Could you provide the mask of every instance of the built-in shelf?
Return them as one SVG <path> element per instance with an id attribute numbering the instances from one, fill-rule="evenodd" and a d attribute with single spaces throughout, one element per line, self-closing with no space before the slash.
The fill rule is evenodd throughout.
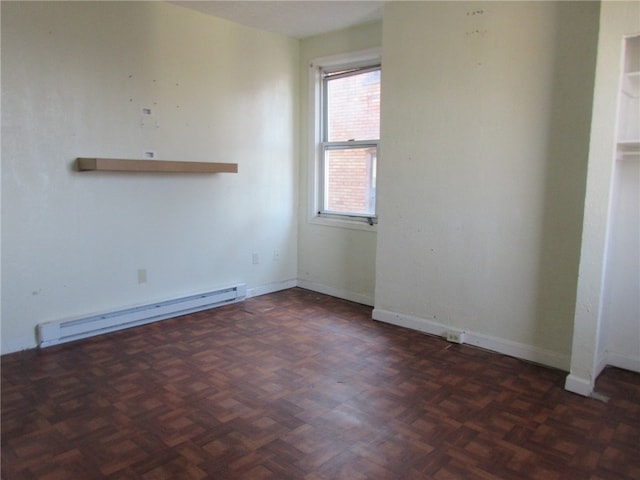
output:
<path id="1" fill-rule="evenodd" d="M 622 83 L 621 87 L 622 95 L 619 96 L 618 111 L 617 139 L 616 158 L 620 160 L 640 160 L 640 35 L 625 37 L 624 50 L 624 63 L 622 73 Z"/>
<path id="2" fill-rule="evenodd" d="M 640 139 L 635 141 L 621 141 L 617 143 L 617 159 L 621 160 L 633 158 L 638 159 L 640 158 Z"/>
<path id="3" fill-rule="evenodd" d="M 640 95 L 640 71 L 635 71 L 633 72 L 629 72 L 624 74 L 623 87 L 623 92 L 631 97 L 636 98 Z"/>
<path id="4" fill-rule="evenodd" d="M 238 167 L 236 163 L 191 162 L 154 160 L 119 159 L 103 158 L 77 158 L 77 167 L 79 171 L 107 171 L 130 172 L 153 172 L 176 173 L 238 173 Z"/>

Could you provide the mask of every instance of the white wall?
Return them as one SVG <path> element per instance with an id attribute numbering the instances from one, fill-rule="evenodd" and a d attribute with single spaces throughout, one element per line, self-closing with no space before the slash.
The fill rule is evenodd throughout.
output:
<path id="1" fill-rule="evenodd" d="M 614 178 L 610 220 L 610 228 L 603 291 L 603 304 L 602 313 L 604 353 L 601 364 L 609 364 L 640 372 L 640 162 L 637 156 L 617 161 L 614 166 Z"/>
<path id="2" fill-rule="evenodd" d="M 572 334 L 585 183 L 599 4 L 590 2 L 473 2 L 397 2 L 386 6 L 383 25 L 382 158 L 379 174 L 379 220 L 374 318 L 440 334 L 453 327 L 467 332 L 467 342 L 562 368 L 568 368 Z"/>
<path id="3" fill-rule="evenodd" d="M 298 284 L 303 287 L 366 304 L 373 305 L 375 277 L 375 263 L 376 233 L 374 228 L 367 231 L 320 225 L 309 223 L 310 188 L 309 183 L 309 124 L 307 120 L 309 111 L 308 88 L 309 62 L 315 58 L 364 50 L 381 46 L 381 23 L 377 22 L 301 40 L 301 109 L 300 136 L 301 140 L 299 236 L 298 255 Z"/>
<path id="4" fill-rule="evenodd" d="M 618 95 L 616 138 L 618 142 L 636 142 L 636 154 L 625 154 L 618 151 L 613 166 L 613 179 L 606 254 L 601 323 L 602 336 L 599 365 L 608 364 L 640 372 L 640 153 L 637 149 L 640 138 L 640 97 L 640 87 L 636 83 L 634 89 L 623 75 L 619 80 L 622 87 Z M 634 36 L 620 42 L 624 50 L 624 57 L 617 71 L 610 72 L 611 76 L 625 72 L 637 72 L 640 68 L 640 7 L 637 3 L 627 8 L 620 9 L 618 15 L 629 16 L 636 19 L 635 25 L 627 24 L 612 28 L 608 26 L 603 32 L 612 32 L 621 27 Z M 611 26 L 608 13 L 602 20 Z M 620 29 L 611 36 L 620 40 Z M 606 6 L 607 14 L 610 7 Z"/>
<path id="5" fill-rule="evenodd" d="M 633 288 L 634 277 L 627 268 L 619 269 L 620 255 L 629 266 L 638 259 L 637 244 L 633 245 L 634 233 L 623 240 L 627 234 L 609 230 L 615 217 L 633 215 L 633 209 L 620 211 L 617 202 L 626 197 L 626 201 L 633 196 L 633 190 L 626 190 L 622 198 L 619 191 L 611 190 L 614 185 L 620 186 L 620 176 L 614 177 L 617 109 L 622 67 L 623 36 L 640 32 L 640 5 L 636 2 L 602 2 L 593 107 L 581 257 L 580 262 L 570 374 L 567 378 L 566 389 L 588 396 L 593 389 L 597 375 L 603 366 L 610 362 L 608 351 L 612 350 L 612 357 L 624 361 L 628 367 L 637 362 L 638 347 L 631 344 L 636 341 L 640 344 L 640 329 L 638 317 L 625 317 L 638 311 L 632 302 L 637 299 L 638 291 L 630 292 L 627 288 Z M 631 165 L 623 165 L 617 174 L 634 175 L 638 168 Z M 622 297 L 624 304 L 613 306 L 611 302 L 619 302 Z M 628 188 L 631 177 L 626 177 L 625 183 Z M 624 287 L 618 280 L 629 283 Z"/>
<path id="6" fill-rule="evenodd" d="M 242 281 L 255 293 L 295 282 L 297 255 L 297 201 L 299 44 L 296 40 L 244 27 L 169 4 L 157 2 L 2 2 L 2 353 L 35 346 L 34 327 L 39 323 L 197 292 Z M 77 156 L 140 158 L 145 150 L 156 150 L 159 159 L 198 161 L 238 162 L 239 174 L 175 175 L 74 172 L 72 165 Z M 152 122 L 141 126 L 141 109 L 150 106 L 155 114 Z M 138 269 L 147 269 L 148 282 L 138 283 Z M 260 253 L 260 263 L 252 266 L 252 252 Z"/>

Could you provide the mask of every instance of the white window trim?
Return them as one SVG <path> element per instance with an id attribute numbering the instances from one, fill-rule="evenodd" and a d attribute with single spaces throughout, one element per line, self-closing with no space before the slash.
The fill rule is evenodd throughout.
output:
<path id="1" fill-rule="evenodd" d="M 319 192 L 321 175 L 320 169 L 322 164 L 321 157 L 322 157 L 321 138 L 322 129 L 319 120 L 322 108 L 321 91 L 322 80 L 320 68 L 330 68 L 347 64 L 381 62 L 381 48 L 376 48 L 356 52 L 323 57 L 313 59 L 309 65 L 308 86 L 309 98 L 308 119 L 309 123 L 308 146 L 308 195 L 308 222 L 314 224 L 377 232 L 377 222 L 372 225 L 367 221 L 351 219 L 347 216 L 338 215 L 334 217 L 326 215 L 318 215 L 320 196 Z"/>

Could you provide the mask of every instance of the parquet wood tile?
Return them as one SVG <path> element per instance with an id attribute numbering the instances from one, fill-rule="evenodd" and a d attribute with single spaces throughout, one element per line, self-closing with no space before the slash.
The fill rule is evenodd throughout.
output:
<path id="1" fill-rule="evenodd" d="M 607 403 L 563 391 L 565 373 L 371 320 L 371 308 L 296 288 L 236 304 L 48 349 L 22 352 L 2 357 L 1 426 L 1 479 L 65 479 L 279 479 L 329 480 L 408 479 L 550 480 L 555 479 L 640 479 L 640 374 L 607 367 L 597 382 L 597 391 L 611 398 Z"/>

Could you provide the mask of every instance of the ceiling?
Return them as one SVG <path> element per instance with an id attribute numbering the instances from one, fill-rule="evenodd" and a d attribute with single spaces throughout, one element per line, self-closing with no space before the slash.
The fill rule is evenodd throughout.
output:
<path id="1" fill-rule="evenodd" d="M 268 0 L 250 1 L 239 0 L 233 1 L 177 1 L 169 2 L 244 25 L 277 33 L 296 38 L 304 38 L 381 19 L 384 0 L 368 0 L 346 1 L 339 0 L 307 1 L 298 0 L 272 1 Z"/>

